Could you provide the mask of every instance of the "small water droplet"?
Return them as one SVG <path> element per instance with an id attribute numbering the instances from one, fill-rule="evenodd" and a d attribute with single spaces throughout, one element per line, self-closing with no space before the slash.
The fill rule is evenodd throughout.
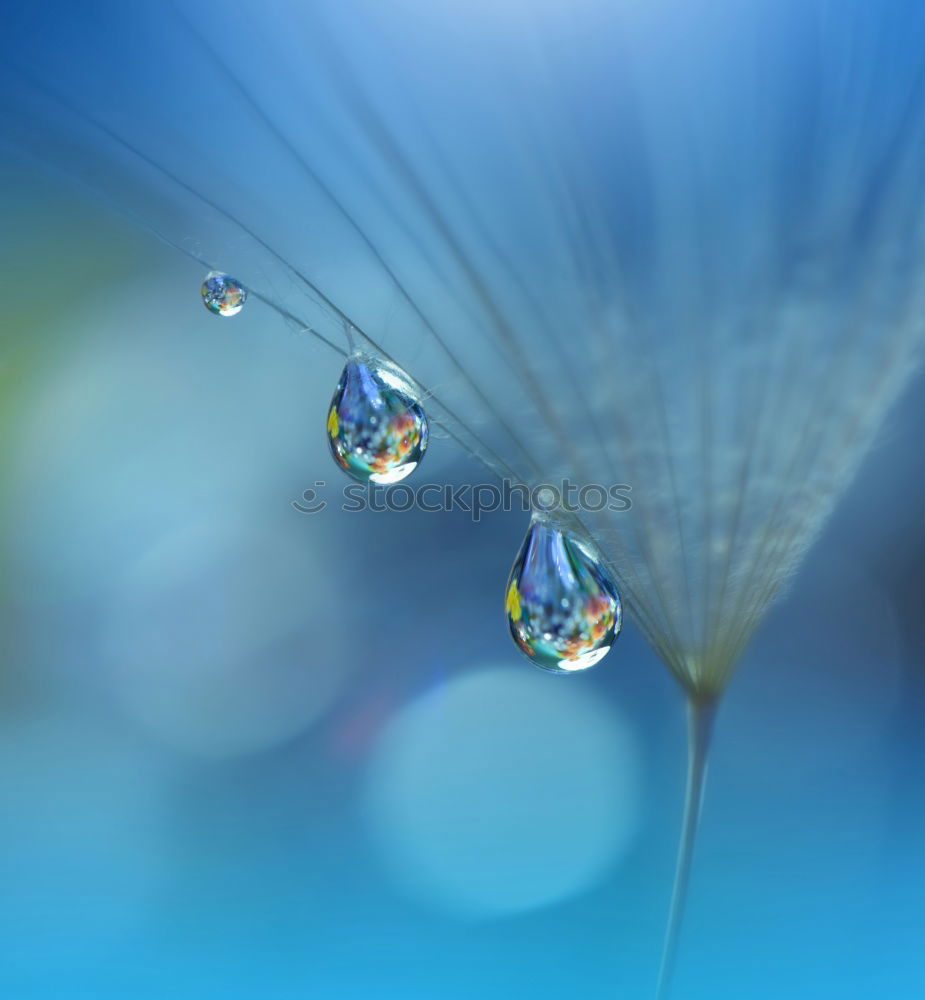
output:
<path id="1" fill-rule="evenodd" d="M 204 304 L 209 311 L 215 314 L 227 317 L 233 316 L 239 313 L 245 304 L 247 297 L 247 292 L 243 285 L 235 279 L 224 273 L 213 271 L 208 274 L 202 284 L 201 291 Z"/>
<path id="2" fill-rule="evenodd" d="M 409 377 L 396 366 L 359 355 L 348 359 L 333 397 L 328 416 L 327 435 L 333 457 L 348 474 L 359 481 L 385 485 L 398 482 L 410 474 L 421 461 L 428 442 L 428 423 L 423 410 L 414 398 L 414 390 Z"/>
<path id="3" fill-rule="evenodd" d="M 542 518 L 535 518 L 531 524 L 508 580 L 506 611 L 511 634 L 519 647 L 534 664 L 549 671 L 560 673 L 580 671 L 598 663 L 611 648 L 622 626 L 622 606 L 615 587 L 600 561 L 582 544 Z"/>

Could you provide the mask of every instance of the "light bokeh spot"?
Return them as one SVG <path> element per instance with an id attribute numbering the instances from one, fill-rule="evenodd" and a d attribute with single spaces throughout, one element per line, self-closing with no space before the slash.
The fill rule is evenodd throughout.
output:
<path id="1" fill-rule="evenodd" d="M 389 722 L 376 749 L 366 788 L 366 817 L 382 859 L 398 889 L 426 905 L 465 918 L 499 917 L 549 905 L 589 888 L 606 876 L 630 845 L 638 820 L 638 754 L 635 738 L 613 706 L 600 703 L 591 690 L 523 668 L 486 668 L 469 672 L 418 699 Z"/>
<path id="2" fill-rule="evenodd" d="M 183 752 L 209 757 L 231 757 L 262 751 L 296 736 L 323 715 L 339 692 L 346 672 L 322 636 L 313 638 L 305 621 L 335 620 L 334 604 L 309 566 L 294 536 L 284 530 L 255 527 L 238 518 L 211 517 L 169 535 L 147 552 L 127 575 L 112 607 L 105 646 L 114 690 L 125 711 L 161 742 Z"/>

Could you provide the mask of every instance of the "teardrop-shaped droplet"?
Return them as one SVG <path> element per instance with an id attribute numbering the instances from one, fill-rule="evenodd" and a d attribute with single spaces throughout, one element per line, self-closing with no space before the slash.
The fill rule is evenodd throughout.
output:
<path id="1" fill-rule="evenodd" d="M 410 474 L 421 461 L 428 442 L 428 424 L 423 410 L 413 397 L 414 391 L 409 379 L 398 367 L 363 356 L 356 356 L 348 359 L 333 397 L 327 420 L 327 435 L 333 457 L 346 472 L 359 481 L 380 484 L 396 483 Z"/>
<path id="2" fill-rule="evenodd" d="M 201 292 L 204 304 L 210 312 L 226 317 L 234 316 L 240 312 L 247 300 L 247 291 L 240 282 L 224 273 L 213 271 L 207 275 L 201 287 Z"/>
<path id="3" fill-rule="evenodd" d="M 519 647 L 534 664 L 546 670 L 561 673 L 583 670 L 599 662 L 611 648 L 622 626 L 622 606 L 615 587 L 601 562 L 583 545 L 540 517 L 532 522 L 510 575 L 507 588 L 506 611 L 511 634 Z"/>

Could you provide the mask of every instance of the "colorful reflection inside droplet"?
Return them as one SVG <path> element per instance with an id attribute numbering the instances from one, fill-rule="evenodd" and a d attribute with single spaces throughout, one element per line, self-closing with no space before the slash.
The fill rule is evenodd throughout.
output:
<path id="1" fill-rule="evenodd" d="M 420 462 L 427 447 L 428 425 L 424 411 L 412 396 L 410 383 L 399 369 L 376 362 L 371 358 L 348 359 L 333 397 L 327 420 L 327 436 L 333 457 L 346 472 L 359 481 L 385 485 L 400 481 L 410 474 Z"/>
<path id="2" fill-rule="evenodd" d="M 622 606 L 615 587 L 601 563 L 579 542 L 544 520 L 535 518 L 530 527 L 509 578 L 506 599 L 506 612 L 511 633 L 518 646 L 533 663 L 544 669 L 559 673 L 580 672 L 598 663 L 610 649 L 622 625 Z"/>
<path id="3" fill-rule="evenodd" d="M 247 292 L 243 285 L 235 279 L 223 273 L 213 271 L 208 274 L 201 287 L 201 292 L 204 304 L 209 311 L 215 314 L 227 317 L 233 316 L 239 313 L 245 304 L 247 297 Z"/>

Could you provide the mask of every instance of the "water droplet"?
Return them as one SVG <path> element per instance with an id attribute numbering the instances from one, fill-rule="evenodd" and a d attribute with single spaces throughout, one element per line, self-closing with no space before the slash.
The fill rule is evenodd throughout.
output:
<path id="1" fill-rule="evenodd" d="M 208 274 L 201 287 L 201 292 L 204 304 L 208 310 L 215 314 L 227 317 L 233 316 L 240 312 L 244 305 L 247 297 L 247 292 L 243 285 L 235 279 L 224 273 L 213 271 Z"/>
<path id="2" fill-rule="evenodd" d="M 508 581 L 506 611 L 511 634 L 519 647 L 532 662 L 543 669 L 559 673 L 581 671 L 599 662 L 611 648 L 622 626 L 622 606 L 615 587 L 598 558 L 582 543 L 566 534 L 544 518 L 535 518 L 528 531 Z"/>
<path id="3" fill-rule="evenodd" d="M 408 376 L 397 367 L 359 354 L 348 359 L 333 397 L 327 421 L 327 435 L 333 457 L 346 472 L 359 481 L 385 485 L 398 482 L 410 474 L 421 461 L 428 442 L 428 424 L 423 410 L 414 397 L 414 389 Z"/>

